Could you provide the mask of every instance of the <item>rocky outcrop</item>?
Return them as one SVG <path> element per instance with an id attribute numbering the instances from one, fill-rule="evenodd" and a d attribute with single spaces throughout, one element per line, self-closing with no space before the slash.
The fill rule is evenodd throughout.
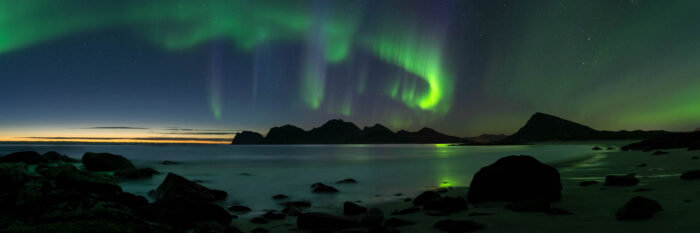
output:
<path id="1" fill-rule="evenodd" d="M 331 186 L 326 185 L 322 183 L 316 183 L 311 186 L 311 188 L 313 193 L 335 193 L 339 192 L 337 189 Z"/>
<path id="2" fill-rule="evenodd" d="M 186 178 L 172 173 L 168 173 L 164 181 L 159 185 L 157 189 L 150 192 L 151 196 L 159 200 L 183 200 L 181 199 L 199 201 L 211 201 L 223 199 L 227 196 L 227 193 L 223 191 L 210 189 L 186 179 Z"/>
<path id="3" fill-rule="evenodd" d="M 224 209 L 217 205 L 199 201 L 181 199 L 177 200 L 159 200 L 141 209 L 137 213 L 138 216 L 150 221 L 171 225 L 186 229 L 193 227 L 195 223 L 201 222 L 212 221 L 216 222 L 222 225 L 229 225 L 232 219 L 231 215 Z"/>
<path id="4" fill-rule="evenodd" d="M 108 153 L 96 153 L 88 152 L 83 155 L 81 160 L 87 170 L 94 171 L 113 171 L 127 169 L 134 169 L 134 166 L 129 160 L 122 156 Z"/>
<path id="5" fill-rule="evenodd" d="M 236 135 L 232 141 L 232 144 L 244 145 L 247 144 L 259 144 L 263 141 L 264 137 L 259 133 L 251 131 L 243 131 L 241 132 L 236 134 Z"/>
<path id="6" fill-rule="evenodd" d="M 476 203 L 487 201 L 523 201 L 532 200 L 559 201 L 561 197 L 561 184 L 559 172 L 553 167 L 542 163 L 530 156 L 522 155 L 518 156 L 508 156 L 500 159 L 491 165 L 481 168 L 474 176 L 470 185 L 467 199 L 469 202 Z"/>
<path id="7" fill-rule="evenodd" d="M 616 212 L 616 216 L 617 220 L 631 220 L 651 218 L 653 214 L 662 210 L 661 205 L 657 202 L 648 198 L 638 196 L 631 199 L 622 207 Z"/>
<path id="8" fill-rule="evenodd" d="M 69 157 L 65 155 L 59 153 L 55 151 L 50 151 L 43 154 L 43 157 L 50 162 L 59 162 L 76 163 L 81 161 Z"/>
<path id="9" fill-rule="evenodd" d="M 346 215 L 356 215 L 363 214 L 367 212 L 367 208 L 361 206 L 352 202 L 345 201 L 343 205 L 343 214 Z"/>
<path id="10" fill-rule="evenodd" d="M 37 152 L 33 151 L 23 151 L 21 152 L 16 152 L 0 157 L 0 163 L 18 163 L 33 164 L 37 164 L 47 162 L 49 161 Z"/>

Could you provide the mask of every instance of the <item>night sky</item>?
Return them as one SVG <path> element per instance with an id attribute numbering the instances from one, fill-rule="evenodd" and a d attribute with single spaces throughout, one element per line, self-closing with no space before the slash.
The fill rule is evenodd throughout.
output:
<path id="1" fill-rule="evenodd" d="M 0 141 L 69 140 L 154 141 L 158 140 L 195 141 L 230 140 L 238 130 L 252 130 L 264 133 L 271 127 L 290 123 L 308 129 L 338 117 L 362 126 L 381 123 L 391 128 L 415 130 L 425 126 L 456 136 L 474 136 L 483 133 L 513 133 L 535 112 L 545 112 L 602 129 L 659 129 L 685 131 L 700 127 L 700 1 L 643 0 L 461 1 L 373 1 L 308 1 L 292 0 L 170 1 L 5 0 L 0 3 Z"/>

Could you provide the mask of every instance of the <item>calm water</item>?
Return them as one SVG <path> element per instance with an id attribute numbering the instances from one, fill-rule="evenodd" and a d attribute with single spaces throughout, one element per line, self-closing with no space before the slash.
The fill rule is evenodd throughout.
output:
<path id="1" fill-rule="evenodd" d="M 310 200 L 317 209 L 338 208 L 343 201 L 361 200 L 365 203 L 401 199 L 393 194 L 400 193 L 412 197 L 423 190 L 444 186 L 468 186 L 473 174 L 480 168 L 504 156 L 516 154 L 532 155 L 541 161 L 552 164 L 587 157 L 599 152 L 591 151 L 591 145 L 555 145 L 459 147 L 436 145 L 312 145 L 290 146 L 241 146 L 219 145 L 15 145 L 0 145 L 0 155 L 23 150 L 34 150 L 42 153 L 53 150 L 78 159 L 86 152 L 108 152 L 123 155 L 129 159 L 138 167 L 152 167 L 163 173 L 150 179 L 120 183 L 126 191 L 146 196 L 148 191 L 156 188 L 164 178 L 167 172 L 173 172 L 192 180 L 199 180 L 204 186 L 227 191 L 230 197 L 220 203 L 226 205 L 238 203 L 251 207 L 258 212 L 264 209 L 279 209 L 279 204 L 270 197 L 279 193 L 288 195 L 293 200 Z M 340 194 L 311 194 L 309 186 L 316 182 L 331 184 L 340 190 Z M 358 184 L 332 184 L 344 178 L 358 179 Z M 180 165 L 160 165 L 163 160 L 178 161 Z M 247 172 L 251 175 L 240 175 Z"/>

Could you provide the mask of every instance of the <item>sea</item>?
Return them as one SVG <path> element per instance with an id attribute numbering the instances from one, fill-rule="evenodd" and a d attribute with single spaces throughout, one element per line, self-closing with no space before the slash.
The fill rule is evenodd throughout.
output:
<path id="1" fill-rule="evenodd" d="M 545 163 L 552 164 L 562 164 L 591 157 L 608 151 L 592 151 L 593 144 L 568 144 L 503 146 L 453 146 L 441 144 L 417 145 L 218 145 L 178 144 L 76 145 L 28 144 L 24 145 L 2 144 L 0 148 L 0 155 L 18 151 L 34 150 L 39 152 L 56 151 L 79 160 L 85 152 L 107 152 L 121 155 L 132 161 L 136 167 L 151 167 L 162 173 L 147 179 L 119 182 L 124 191 L 148 197 L 148 191 L 156 189 L 170 171 L 207 187 L 226 191 L 229 197 L 217 203 L 225 207 L 236 204 L 244 205 L 254 209 L 247 216 L 257 215 L 266 210 L 281 209 L 281 201 L 271 199 L 273 195 L 282 194 L 289 196 L 291 201 L 306 200 L 312 202 L 312 210 L 337 210 L 346 201 L 355 201 L 367 204 L 399 200 L 416 195 L 426 190 L 469 185 L 473 176 L 480 168 L 489 165 L 505 155 L 530 155 Z M 335 194 L 314 194 L 309 186 L 317 182 L 333 186 L 341 191 Z M 346 178 L 356 179 L 356 184 L 334 184 Z M 164 165 L 160 163 L 165 160 L 178 162 L 176 165 Z"/>

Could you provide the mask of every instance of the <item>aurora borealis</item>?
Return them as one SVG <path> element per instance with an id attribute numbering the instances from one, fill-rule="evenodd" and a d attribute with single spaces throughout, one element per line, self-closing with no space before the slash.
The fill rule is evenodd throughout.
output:
<path id="1" fill-rule="evenodd" d="M 137 138 L 163 137 L 171 127 L 229 131 L 248 130 L 263 131 L 272 126 L 290 123 L 306 128 L 319 125 L 330 118 L 343 118 L 363 126 L 381 122 L 395 130 L 428 126 L 446 133 L 463 136 L 513 132 L 534 112 L 546 112 L 602 129 L 646 129 L 691 130 L 700 126 L 700 13 L 699 1 L 604 0 L 588 1 L 558 0 L 532 2 L 514 1 L 379 1 L 269 0 L 158 1 L 0 0 L 0 83 L 5 97 L 0 100 L 0 138 L 79 136 L 88 138 L 101 136 Z M 149 128 L 141 131 L 97 131 L 84 129 L 105 125 Z"/>

